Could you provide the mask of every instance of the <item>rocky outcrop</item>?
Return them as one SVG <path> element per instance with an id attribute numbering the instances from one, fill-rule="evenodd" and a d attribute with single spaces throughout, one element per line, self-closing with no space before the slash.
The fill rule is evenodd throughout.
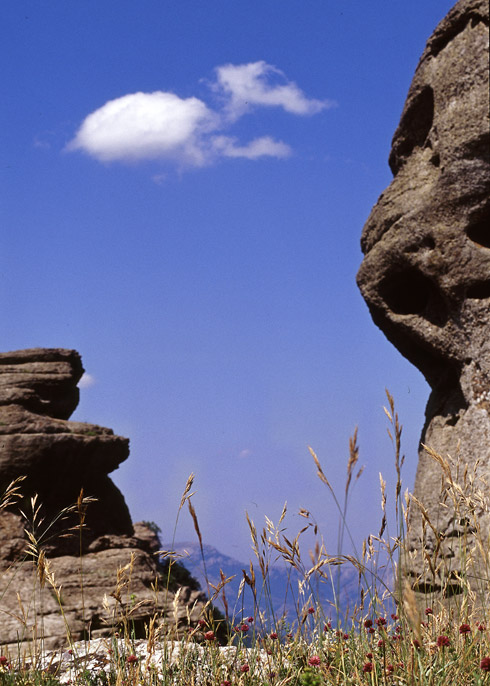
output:
<path id="1" fill-rule="evenodd" d="M 421 370 L 432 388 L 421 441 L 449 460 L 456 475 L 456 461 L 467 468 L 467 480 L 475 474 L 474 491 L 479 478 L 490 478 L 490 163 L 488 55 L 488 0 L 460 0 L 433 33 L 418 64 L 393 141 L 389 162 L 394 175 L 392 183 L 379 198 L 363 230 L 361 244 L 365 256 L 358 274 L 358 284 L 375 322 L 395 346 Z M 473 543 L 476 518 L 484 535 L 490 534 L 490 520 L 478 493 L 473 493 L 474 510 L 469 520 L 463 523 L 453 502 L 440 506 L 448 491 L 441 492 L 441 468 L 421 446 L 414 494 L 427 510 L 435 532 L 412 512 L 410 543 L 412 558 L 406 568 L 417 591 L 438 591 L 447 596 L 461 591 L 457 575 L 462 568 L 462 541 Z M 443 563 L 438 570 L 430 569 L 420 554 L 422 537 L 430 554 L 436 551 Z"/>
<path id="2" fill-rule="evenodd" d="M 31 640 L 42 629 L 45 647 L 56 647 L 66 642 L 67 628 L 73 640 L 107 635 L 127 615 L 136 634 L 143 637 L 149 618 L 155 614 L 169 619 L 173 628 L 178 631 L 191 620 L 197 621 L 205 599 L 196 586 L 180 588 L 178 597 L 160 579 L 160 591 L 151 587 L 162 571 L 154 554 L 159 547 L 158 537 L 144 524 L 133 525 L 123 496 L 108 476 L 129 455 L 129 441 L 100 426 L 67 420 L 78 404 L 79 393 L 77 385 L 84 371 L 77 351 L 58 349 L 32 349 L 0 354 L 0 485 L 4 490 L 12 480 L 22 476 L 20 501 L 0 511 L 0 645 L 15 647 L 17 643 Z M 32 555 L 25 555 L 29 543 Z M 81 495 L 91 502 L 81 501 Z"/>

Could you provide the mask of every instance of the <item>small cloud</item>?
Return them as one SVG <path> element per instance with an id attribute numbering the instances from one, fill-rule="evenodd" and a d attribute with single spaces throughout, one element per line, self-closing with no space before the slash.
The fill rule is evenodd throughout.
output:
<path id="1" fill-rule="evenodd" d="M 153 182 L 157 185 L 162 186 L 164 185 L 168 177 L 169 176 L 165 173 L 159 173 L 152 176 L 152 178 Z"/>
<path id="2" fill-rule="evenodd" d="M 216 68 L 217 80 L 215 90 L 221 89 L 230 99 L 229 108 L 234 117 L 240 116 L 252 106 L 281 107 L 288 112 L 297 115 L 312 115 L 330 106 L 331 102 L 307 98 L 301 89 L 293 81 L 287 81 L 283 72 L 264 61 L 260 61 L 252 63 L 237 65 L 229 64 Z M 272 83 L 272 79 L 278 79 L 284 83 Z"/>
<path id="3" fill-rule="evenodd" d="M 249 449 L 244 449 L 238 454 L 239 459 L 245 459 L 249 458 L 252 453 L 253 452 Z"/>
<path id="4" fill-rule="evenodd" d="M 241 157 L 253 160 L 266 156 L 280 158 L 284 158 L 290 156 L 292 152 L 290 147 L 282 141 L 276 141 L 268 136 L 255 139 L 246 145 L 242 146 L 236 144 L 236 139 L 224 136 L 220 136 L 213 139 L 213 143 L 216 150 L 223 156 L 235 158 Z"/>
<path id="5" fill-rule="evenodd" d="M 208 109 L 204 102 L 194 97 L 183 99 L 172 93 L 158 91 L 151 93 L 134 93 L 110 101 L 86 117 L 74 138 L 67 146 L 68 151 L 81 150 L 102 162 L 119 161 L 133 161 L 145 159 L 178 158 L 188 159 L 190 163 L 198 166 L 204 162 L 203 155 L 199 141 L 199 135 L 204 131 L 214 128 L 215 114 Z"/>
<path id="6" fill-rule="evenodd" d="M 33 146 L 38 149 L 42 149 L 47 150 L 51 148 L 51 144 L 50 139 L 52 139 L 54 135 L 54 132 L 48 130 L 41 133 L 35 136 L 33 142 Z"/>
<path id="7" fill-rule="evenodd" d="M 92 386 L 96 383 L 96 379 L 91 375 L 88 373 L 84 373 L 79 382 L 78 383 L 78 387 L 82 389 L 88 388 Z"/>

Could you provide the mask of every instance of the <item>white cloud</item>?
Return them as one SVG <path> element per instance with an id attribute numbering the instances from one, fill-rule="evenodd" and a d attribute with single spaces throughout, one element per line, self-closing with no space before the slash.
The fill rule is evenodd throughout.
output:
<path id="1" fill-rule="evenodd" d="M 236 158 L 240 157 L 254 160 L 266 156 L 280 158 L 284 158 L 290 156 L 292 152 L 290 147 L 282 141 L 276 141 L 268 136 L 261 137 L 253 140 L 246 145 L 241 146 L 236 144 L 236 139 L 225 136 L 218 136 L 213 139 L 214 148 L 223 156 Z"/>
<path id="2" fill-rule="evenodd" d="M 181 166 L 201 166 L 215 162 L 219 158 L 244 158 L 255 160 L 263 157 L 286 158 L 293 152 L 289 145 L 268 135 L 261 136 L 243 145 L 233 136 L 222 135 L 238 118 L 254 107 L 281 107 L 289 113 L 297 115 L 311 115 L 329 106 L 329 102 L 307 98 L 295 83 L 287 81 L 283 73 L 264 61 L 240 65 L 224 65 L 216 69 L 216 81 L 211 86 L 212 90 L 221 94 L 224 98 L 220 108 L 213 110 L 197 97 L 181 98 L 173 93 L 160 91 L 149 93 L 137 92 L 111 100 L 87 116 L 73 138 L 66 147 L 66 151 L 81 151 L 101 162 L 133 162 L 145 160 L 169 160 Z M 165 176 L 158 174 L 153 177 L 156 184 L 164 182 Z"/>
<path id="3" fill-rule="evenodd" d="M 239 460 L 240 459 L 246 459 L 250 457 L 252 453 L 253 452 L 249 449 L 242 449 L 238 455 Z"/>
<path id="4" fill-rule="evenodd" d="M 219 87 L 230 99 L 229 108 L 234 116 L 239 116 L 252 106 L 281 107 L 290 113 L 298 115 L 309 115 L 314 114 L 332 104 L 327 101 L 323 101 L 307 98 L 301 89 L 293 82 L 287 81 L 282 71 L 262 61 L 238 65 L 229 64 L 216 68 L 217 80 L 216 91 Z M 286 83 L 278 84 L 272 84 L 270 79 L 279 77 Z"/>
<path id="5" fill-rule="evenodd" d="M 126 161 L 146 159 L 175 158 L 187 159 L 192 164 L 198 165 L 204 162 L 198 135 L 204 131 L 214 128 L 215 114 L 207 108 L 204 102 L 194 97 L 183 99 L 172 93 L 158 91 L 151 93 L 134 93 L 110 101 L 86 117 L 75 137 L 68 145 L 67 150 L 82 150 L 100 161 Z"/>
<path id="6" fill-rule="evenodd" d="M 96 383 L 96 381 L 94 377 L 88 373 L 85 372 L 78 383 L 78 387 L 82 389 L 88 388 L 92 386 Z"/>

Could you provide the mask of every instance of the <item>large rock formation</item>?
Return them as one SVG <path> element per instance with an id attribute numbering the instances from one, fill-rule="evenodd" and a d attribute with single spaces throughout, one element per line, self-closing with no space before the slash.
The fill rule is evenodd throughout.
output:
<path id="1" fill-rule="evenodd" d="M 129 440 L 115 435 L 110 429 L 67 420 L 78 404 L 79 393 L 77 385 L 84 371 L 77 351 L 57 349 L 32 349 L 0 354 L 0 487 L 3 491 L 14 478 L 26 477 L 20 484 L 23 499 L 0 512 L 0 644 L 13 647 L 43 633 L 45 647 L 50 648 L 66 643 L 68 625 L 72 640 L 108 635 L 127 610 L 131 609 L 131 622 L 137 635 L 144 636 L 145 626 L 153 614 L 166 615 L 173 627 L 180 631 L 191 620 L 196 622 L 205 600 L 195 584 L 180 589 L 178 600 L 160 579 L 160 591 L 154 591 L 151 587 L 161 570 L 154 554 L 158 547 L 158 537 L 142 524 L 133 526 L 123 496 L 108 476 L 129 455 Z M 60 586 L 63 615 L 49 578 L 42 582 L 42 572 L 53 572 L 55 585 Z M 73 508 L 82 491 L 95 502 Z M 120 592 L 115 591 L 118 570 L 127 567 L 120 579 Z M 25 555 L 28 542 L 35 557 Z M 34 515 L 31 500 L 37 494 L 34 509 L 40 508 Z M 49 570 L 44 569 L 44 555 L 49 561 Z"/>
<path id="2" fill-rule="evenodd" d="M 358 283 L 374 321 L 402 354 L 420 369 L 432 388 L 421 441 L 449 460 L 456 474 L 456 461 L 468 468 L 467 488 L 472 474 L 484 478 L 490 483 L 490 186 L 488 0 L 460 0 L 432 34 L 418 64 L 392 145 L 389 161 L 394 177 L 390 186 L 382 193 L 363 230 L 361 245 L 365 256 L 358 274 Z M 441 469 L 421 446 L 414 494 L 426 509 L 436 532 L 415 515 L 418 508 L 413 507 L 409 541 L 413 556 L 406 566 L 416 590 L 441 592 L 444 597 L 461 591 L 457 573 L 462 569 L 461 554 L 466 542 L 473 544 L 476 520 L 484 536 L 490 534 L 490 520 L 483 501 L 473 493 L 473 513 L 463 522 L 452 500 L 441 505 Z M 435 551 L 443 564 L 432 571 L 420 553 L 423 534 L 429 554 Z M 477 576 L 483 572 L 478 566 L 471 571 Z"/>

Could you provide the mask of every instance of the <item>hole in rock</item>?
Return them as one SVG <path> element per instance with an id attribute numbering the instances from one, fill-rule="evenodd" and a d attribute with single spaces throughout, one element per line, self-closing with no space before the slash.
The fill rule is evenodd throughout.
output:
<path id="1" fill-rule="evenodd" d="M 396 174 L 406 159 L 412 152 L 414 148 L 423 146 L 432 127 L 434 112 L 434 97 L 432 87 L 426 86 L 416 95 L 402 117 L 397 132 L 389 162 L 392 171 Z"/>
<path id="2" fill-rule="evenodd" d="M 388 307 L 396 314 L 419 314 L 423 313 L 429 302 L 433 287 L 431 280 L 412 267 L 409 267 L 386 276 L 382 281 L 380 285 L 380 294 Z"/>
<path id="3" fill-rule="evenodd" d="M 475 283 L 469 287 L 466 294 L 468 298 L 475 299 L 483 299 L 490 298 L 490 281 L 486 281 L 482 282 Z"/>
<path id="4" fill-rule="evenodd" d="M 488 248 L 490 248 L 490 217 L 483 220 L 472 224 L 467 230 L 467 234 L 470 239 L 471 240 L 481 246 Z"/>

